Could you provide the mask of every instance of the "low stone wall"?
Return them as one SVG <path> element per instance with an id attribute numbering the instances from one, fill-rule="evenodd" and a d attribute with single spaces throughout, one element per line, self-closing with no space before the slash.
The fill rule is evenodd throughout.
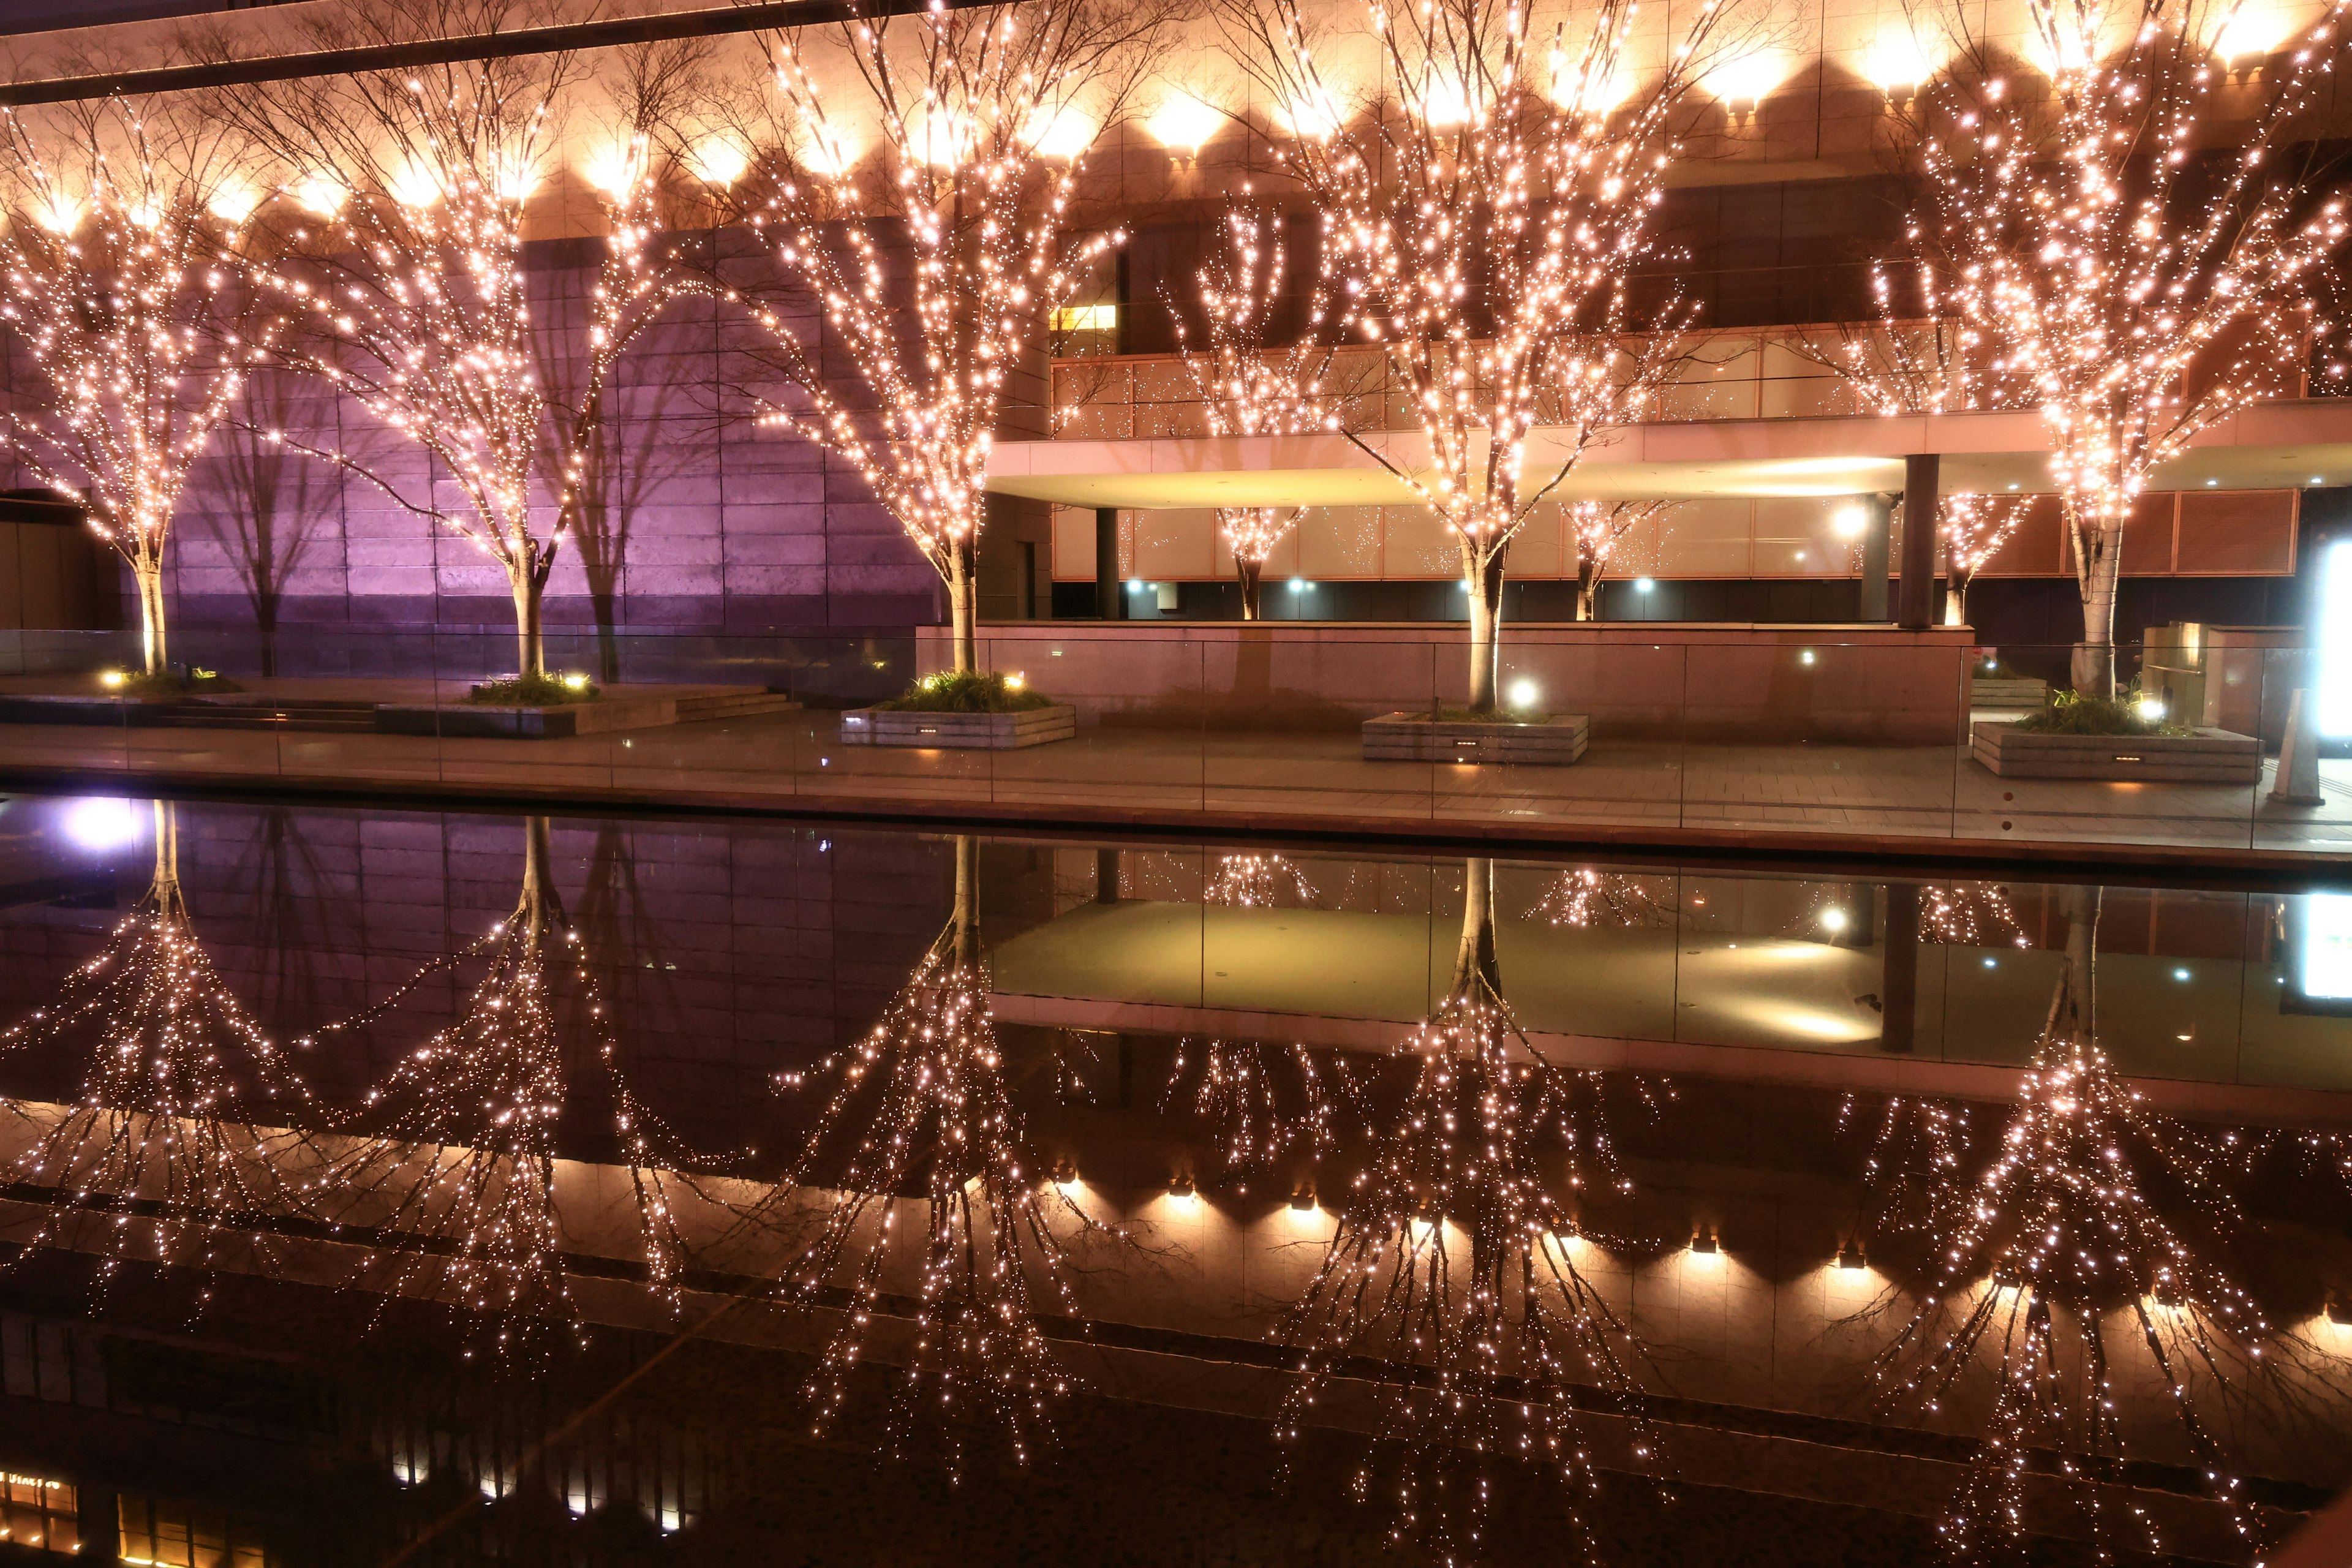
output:
<path id="1" fill-rule="evenodd" d="M 1959 744 L 1964 741 L 1975 633 L 1964 626 L 1906 631 L 1877 626 L 1581 624 L 1507 626 L 1501 660 L 1506 696 L 1525 682 L 1527 705 L 1587 714 L 1593 738 L 1738 743 Z M 1459 624 L 1042 622 L 983 626 L 979 634 L 981 668 L 1024 674 L 1032 687 L 1074 707 L 1080 727 L 1349 732 L 1380 714 L 1462 706 L 1467 701 L 1467 635 Z M 918 667 L 926 673 L 950 663 L 943 627 L 919 634 Z"/>

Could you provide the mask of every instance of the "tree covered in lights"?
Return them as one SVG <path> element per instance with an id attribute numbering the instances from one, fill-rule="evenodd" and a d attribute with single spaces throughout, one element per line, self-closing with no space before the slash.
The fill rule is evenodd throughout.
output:
<path id="1" fill-rule="evenodd" d="M 355 1237 L 373 1234 L 388 1242 L 369 1262 L 369 1281 L 385 1291 L 450 1301 L 472 1315 L 499 1355 L 534 1351 L 548 1330 L 578 1330 L 564 1252 L 581 1226 L 566 1223 L 564 1179 L 559 1174 L 559 1136 L 574 1129 L 606 1147 L 573 1148 L 572 1160 L 612 1156 L 629 1184 L 618 1210 L 634 1218 L 646 1279 L 657 1296 L 675 1300 L 686 1253 L 677 1212 L 688 1179 L 677 1173 L 676 1139 L 636 1100 L 621 1076 L 615 1027 L 579 934 L 568 921 L 554 880 L 548 819 L 526 818 L 523 869 L 515 908 L 483 938 L 425 973 L 483 964 L 450 1023 L 408 1051 L 351 1114 L 313 1210 Z M 388 1013 L 415 990 L 415 980 L 357 1016 L 319 1030 L 310 1038 L 346 1035 Z M 574 1204 L 591 1195 L 576 1186 L 568 1193 Z"/>
<path id="2" fill-rule="evenodd" d="M 1874 1364 L 1888 1408 L 1925 1415 L 1978 1396 L 1984 1377 L 1992 1382 L 1979 1445 L 1942 1525 L 1947 1547 L 1961 1562 L 2005 1556 L 2047 1527 L 2036 1510 L 2037 1472 L 2054 1465 L 2058 1502 L 2074 1510 L 2106 1555 L 2119 1542 L 2147 1552 L 2162 1548 L 2143 1509 L 2115 1500 L 2126 1460 L 2174 1458 L 2127 1425 L 2128 1391 L 2151 1380 L 2172 1437 L 2254 1543 L 2258 1521 L 2205 1405 L 2263 1373 L 2270 1325 L 2222 1260 L 2241 1220 L 2212 1147 L 2146 1106 L 2097 1042 L 2095 965 L 2098 890 L 2071 889 L 2065 965 L 2014 1107 L 1982 1171 L 1948 1197 L 1913 1195 L 1897 1205 L 1928 1242 L 1926 1276 L 1909 1317 Z M 1905 1118 L 1891 1105 L 1886 1128 L 1927 1158 L 1898 1160 L 1887 1168 L 1909 1181 L 1953 1183 L 1970 1141 L 1967 1121 L 1925 1101 Z"/>
<path id="3" fill-rule="evenodd" d="M 1563 508 L 1563 519 L 1575 567 L 1576 597 L 1575 618 L 1581 623 L 1597 620 L 1599 587 L 1623 544 L 1638 529 L 1668 510 L 1673 503 L 1662 500 L 1586 500 L 1573 501 Z"/>
<path id="4" fill-rule="evenodd" d="M 1202 341 L 1196 349 L 1177 311 L 1180 350 L 1212 437 L 1296 436 L 1353 423 L 1370 378 L 1360 356 L 1340 356 L 1332 325 L 1328 279 L 1318 275 L 1292 311 L 1288 258 L 1278 212 L 1234 206 L 1224 215 L 1223 246 L 1197 273 L 1197 299 L 1204 323 Z M 1308 510 L 1303 504 L 1215 507 L 1215 521 L 1233 558 L 1245 620 L 1260 619 L 1262 574 L 1266 560 Z M 1270 348 L 1267 340 L 1286 325 L 1294 335 L 1290 347 Z"/>
<path id="5" fill-rule="evenodd" d="M 2333 76 L 2335 11 L 2264 58 L 2256 82 L 2231 78 L 2240 6 L 2206 0 L 2027 0 L 2028 45 L 2048 79 L 2046 92 L 2013 79 L 1955 12 L 1958 61 L 1915 106 L 1926 196 L 1910 233 L 1929 313 L 1957 327 L 1961 354 L 1998 404 L 2039 406 L 2052 446 L 2052 479 L 2063 502 L 2084 622 L 2072 672 L 2076 689 L 2107 696 L 2114 689 L 2113 625 L 2126 519 L 2158 468 L 2181 456 L 2199 435 L 2252 398 L 2294 390 L 2322 322 L 2312 308 L 2346 225 L 2340 199 L 2306 199 L 2307 162 L 2287 145 L 2314 133 L 2310 115 Z"/>
<path id="6" fill-rule="evenodd" d="M 275 438 L 363 478 L 401 506 L 471 543 L 501 569 L 514 606 L 519 676 L 543 679 L 543 595 L 563 544 L 577 534 L 615 368 L 625 352 L 683 289 L 682 240 L 664 221 L 669 171 L 657 148 L 700 59 L 698 46 L 633 47 L 593 86 L 581 58 L 566 53 L 511 54 L 257 83 L 226 94 L 226 112 L 279 161 L 286 189 L 268 288 L 299 325 L 281 354 L 415 442 L 427 461 L 407 476 L 357 452 L 278 431 Z M 526 267 L 527 204 L 557 173 L 559 151 L 575 130 L 593 150 L 581 174 L 605 220 L 593 279 L 577 302 L 558 298 Z M 344 46 L 497 31 L 526 15 L 512 0 L 430 0 L 395 11 L 353 8 L 320 42 Z M 546 370 L 551 359 L 577 367 L 559 400 Z"/>
<path id="7" fill-rule="evenodd" d="M 818 1431 L 833 1430 L 845 1418 L 858 1367 L 890 1344 L 906 1344 L 883 1420 L 884 1445 L 894 1456 L 930 1451 L 959 1479 L 982 1441 L 1024 1464 L 1052 1440 L 1075 1384 L 1042 1329 L 1041 1312 L 1073 1313 L 1074 1242 L 1103 1231 L 1053 1182 L 1032 1152 L 989 1009 L 990 984 L 980 946 L 978 840 L 956 838 L 953 915 L 858 1043 L 782 1080 L 789 1089 L 814 1089 L 822 1096 L 814 1127 L 778 1197 L 753 1210 L 753 1222 L 789 1226 L 809 1193 L 823 1205 L 816 1235 L 792 1263 L 783 1287 L 793 1300 L 842 1316 L 807 1386 Z"/>
<path id="8" fill-rule="evenodd" d="M 163 569 L 189 472 L 226 418 L 252 364 L 271 347 L 278 324 L 273 305 L 250 287 L 245 226 L 261 194 L 249 153 L 224 125 L 185 105 L 121 96 L 46 110 L 0 110 L 0 320 L 33 381 L 0 416 L 0 444 L 43 485 L 85 508 L 91 526 L 130 569 L 138 598 L 144 671 L 161 676 L 169 659 Z"/>
<path id="9" fill-rule="evenodd" d="M 1628 295 L 1630 273 L 1659 251 L 1654 226 L 1669 155 L 1668 114 L 1695 79 L 1696 53 L 1716 29 L 1718 7 L 1701 4 L 1658 77 L 1624 98 L 1634 5 L 1615 0 L 1549 33 L 1513 0 L 1368 0 L 1368 21 L 1379 68 L 1362 87 L 1363 106 L 1318 52 L 1318 21 L 1303 0 L 1223 0 L 1218 9 L 1239 65 L 1287 125 L 1277 166 L 1301 184 L 1325 216 L 1324 267 L 1345 332 L 1381 345 L 1392 402 L 1403 407 L 1426 446 L 1409 454 L 1356 434 L 1350 439 L 1440 520 L 1456 542 L 1469 600 L 1468 709 L 1483 715 L 1497 710 L 1502 591 L 1510 544 L 1610 428 L 1634 419 L 1688 359 L 1685 310 L 1673 304 L 1639 318 Z"/>
<path id="10" fill-rule="evenodd" d="M 1958 492 L 1940 497 L 1940 533 L 1947 570 L 1943 623 L 1948 626 L 1967 625 L 1966 595 L 1978 572 L 2002 549 L 2025 517 L 2032 500 L 2021 496 Z"/>
<path id="11" fill-rule="evenodd" d="M 284 1046 L 270 1037 L 222 977 L 195 931 L 182 888 L 177 808 L 161 801 L 152 804 L 153 866 L 148 887 L 94 957 L 73 970 L 55 1000 L 0 1037 L 0 1056 L 59 1046 L 86 1051 L 88 1068 L 72 1099 L 61 1104 L 8 1100 L 0 1166 L 14 1185 L 50 1194 L 28 1245 L 91 1250 L 113 1266 L 128 1257 L 202 1266 L 226 1258 L 270 1262 L 269 1244 L 256 1217 L 304 1215 L 318 1159 L 309 1148 L 311 1095 Z"/>
<path id="12" fill-rule="evenodd" d="M 762 420 L 802 436 L 851 465 L 936 571 L 946 587 L 956 673 L 976 668 L 976 579 L 990 450 L 1013 426 L 1045 434 L 1048 330 L 1119 235 L 1080 232 L 1073 204 L 1082 159 L 1102 126 L 1125 113 L 1159 11 L 1150 0 L 1031 0 L 1020 5 L 945 6 L 760 36 L 770 74 L 722 136 L 731 177 L 711 181 L 721 207 L 774 247 L 782 285 L 757 289 L 738 270 L 723 292 L 743 307 L 753 331 L 740 349 L 745 391 Z"/>
<path id="13" fill-rule="evenodd" d="M 1321 1261 L 1279 1331 L 1298 1354 L 1299 1379 L 1284 1405 L 1276 1435 L 1294 1442 L 1342 1377 L 1371 1380 L 1377 1402 L 1372 1447 L 1353 1478 L 1360 1502 L 1385 1491 L 1393 1543 L 1412 1543 L 1443 1563 L 1479 1557 L 1495 1470 L 1528 1466 L 1555 1479 L 1571 1531 L 1590 1545 L 1582 1508 L 1599 1484 L 1590 1414 L 1622 1421 L 1637 1462 L 1658 1453 L 1641 1394 L 1642 1348 L 1578 1263 L 1588 1234 L 1577 1200 L 1626 1188 L 1602 1110 L 1598 1076 L 1558 1069 L 1531 1048 L 1503 998 L 1496 951 L 1493 862 L 1466 861 L 1464 929 L 1444 997 L 1400 1052 L 1414 1077 L 1393 1124 L 1383 1128 L 1351 1186 L 1325 1199 L 1338 1217 Z"/>

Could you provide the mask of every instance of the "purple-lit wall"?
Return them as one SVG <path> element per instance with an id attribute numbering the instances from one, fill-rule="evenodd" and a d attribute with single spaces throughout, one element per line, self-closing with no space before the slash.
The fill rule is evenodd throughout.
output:
<path id="1" fill-rule="evenodd" d="M 713 636 L 904 628 L 937 619 L 936 576 L 847 466 L 803 442 L 742 418 L 718 418 L 727 324 L 711 300 L 678 300 L 628 351 L 611 395 L 604 461 L 583 537 L 562 551 L 546 594 L 549 630 Z M 509 634 L 514 616 L 503 571 L 476 546 L 321 461 L 270 446 L 249 428 L 225 429 L 197 466 L 180 514 L 167 581 L 174 627 L 228 658 L 238 641 L 268 628 L 287 674 L 335 666 L 355 640 L 427 632 Z M 459 510 L 463 493 L 430 465 L 423 448 L 310 382 L 279 371 L 259 376 L 238 409 L 239 422 L 352 453 L 412 496 Z M 551 241 L 530 247 L 543 317 L 558 328 L 578 313 L 593 273 L 583 241 Z M 577 361 L 550 360 L 542 373 L 558 395 L 578 381 Z"/>

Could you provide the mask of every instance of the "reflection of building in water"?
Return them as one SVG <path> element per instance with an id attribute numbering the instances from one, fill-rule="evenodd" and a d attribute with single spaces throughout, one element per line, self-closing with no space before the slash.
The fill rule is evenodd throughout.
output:
<path id="1" fill-rule="evenodd" d="M 1054 1281 L 1025 1270 L 978 1303 L 1024 1288 L 1023 1375 L 1083 1374 L 1055 1423 L 1087 1449 L 1098 1405 L 1250 1419 L 1253 1456 L 1297 1377 L 1277 1336 L 1289 1306 L 1310 1299 L 1336 1234 L 1378 1243 L 1378 1280 L 1409 1252 L 1421 1282 L 1443 1243 L 1451 1323 L 1491 1322 L 1517 1348 L 1525 1279 L 1551 1256 L 1518 1240 L 1521 1218 L 1573 1245 L 1576 1277 L 1648 1350 L 1619 1409 L 1579 1355 L 1515 1356 L 1528 1393 L 1582 1400 L 1580 1432 L 1605 1488 L 1633 1469 L 1636 1414 L 1693 1489 L 1852 1500 L 1893 1514 L 1939 1509 L 1990 1426 L 1994 1348 L 1934 1411 L 1870 1412 L 1869 1370 L 1909 1315 L 1866 1310 L 1885 1291 L 1934 1289 L 1933 1250 L 1903 1225 L 1943 1237 L 2004 1146 L 1992 1131 L 2032 1114 L 2017 1099 L 2066 952 L 2068 890 L 2006 885 L 2022 944 L 1936 942 L 1921 912 L 1912 1050 L 1888 1049 L 1890 891 L 1865 882 L 1639 869 L 1662 886 L 1633 925 L 1531 920 L 1561 867 L 1298 853 L 1320 907 L 1220 905 L 1208 898 L 1223 851 L 888 841 L 766 830 L 708 840 L 635 823 L 625 829 L 644 901 L 581 962 L 660 1068 L 631 1062 L 691 1143 L 762 1148 L 759 1174 L 680 1213 L 680 1318 L 651 1289 L 627 1157 L 598 1114 L 557 1119 L 544 1142 L 552 1217 L 541 1259 L 592 1340 L 551 1360 L 542 1408 L 442 1367 L 362 1395 L 325 1374 L 396 1362 L 390 1349 L 276 1342 L 231 1310 L 241 1290 L 366 1321 L 415 1321 L 402 1300 L 305 1291 L 295 1278 L 430 1289 L 399 1258 L 355 1258 L 423 1238 L 306 1229 L 301 1205 L 239 1219 L 280 1259 L 268 1283 L 250 1258 L 214 1258 L 219 1304 L 203 1321 L 122 1321 L 141 1302 L 115 1291 L 90 1323 L 66 1323 L 26 1265 L 1 1280 L 5 1468 L 76 1487 L 80 1523 L 120 1531 L 128 1492 L 222 1520 L 266 1519 L 303 1484 L 296 1466 L 132 1485 L 77 1449 L 6 1447 L 77 1412 L 281 1456 L 362 1451 L 368 1520 L 427 1521 L 465 1502 L 484 1519 L 625 1518 L 649 1534 L 736 1528 L 750 1452 L 773 1457 L 734 1416 L 805 1433 L 803 1391 L 829 1345 L 855 1344 L 860 1363 L 839 1379 L 843 1434 L 769 1473 L 863 1447 L 917 1354 L 929 1254 L 940 1206 L 1072 1203 L 1134 1237 Z M 2100 1083 L 2142 1095 L 2142 1110 L 2226 1117 L 2247 1147 L 2276 1128 L 2352 1122 L 2336 1075 L 2352 1022 L 2287 1003 L 2301 931 L 2267 894 L 2110 892 L 2099 925 Z M 2337 1422 L 2352 1342 L 2326 1314 L 2351 1272 L 2322 1177 L 2274 1160 L 2239 1232 L 2293 1410 L 2260 1408 L 2214 1438 L 2263 1499 L 2300 1507 L 2342 1479 Z M 2146 1335 L 2111 1333 L 2105 1345 L 2130 1482 L 2116 1500 L 2149 1510 L 2181 1552 L 2237 1553 L 2230 1510 L 2214 1509 Z M 474 931 L 516 910 L 516 825 L 453 825 L 402 849 L 432 942 L 379 959 L 363 1005 L 448 942 L 437 921 L 462 906 Z M 763 1079 L 833 1055 L 880 1097 L 992 1140 L 983 1170 L 924 1132 L 899 1154 L 866 1144 L 905 1119 L 847 1116 L 797 1191 L 769 1186 L 809 1143 L 814 1096 L 769 1097 Z M 1543 1088 L 1669 1069 L 1673 1091 L 1611 1126 L 1619 1178 L 1578 1186 Z M 0 914 L 0 979 L 30 998 L 102 942 L 117 913 L 32 903 Z M 1352 1089 L 1260 1099 L 1245 1162 L 1197 1101 L 1207 1040 Z M 1340 1445 L 1335 1499 L 1383 1414 L 1365 1392 L 1420 1363 L 1394 1345 L 1325 1384 L 1300 1441 Z M 399 1030 L 349 1035 L 363 1062 L 461 1027 L 478 994 L 471 973 L 412 995 Z M 572 1372 L 601 1390 L 653 1359 L 675 1320 L 699 1336 L 628 1398 L 577 1426 Z M 856 1208 L 835 1269 L 787 1310 L 773 1289 L 832 1216 Z M 2178 1182 L 2145 1181 L 2138 1197 L 2202 1261 L 2209 1243 Z M 184 808 L 183 878 L 197 908 L 228 871 L 184 849 L 220 808 Z M 879 1064 L 986 1068 L 939 1082 L 969 1092 L 953 1115 Z M 729 1375 L 666 1407 L 658 1384 L 707 1351 Z M 949 1228 L 982 1267 L 1003 1258 L 994 1218 Z M 11 1094 L 61 1080 L 37 1049 L 5 1063 Z M 316 933 L 322 976 L 348 958 L 332 926 L 278 928 Z M 233 988 L 251 956 L 230 929 L 216 962 Z M 859 1283 L 887 1223 L 902 1256 Z M 1423 1136 L 1450 1108 L 1469 1140 Z M 2058 1482 L 2037 1469 L 2025 1484 L 2031 1511 Z M 498 1145 L 448 1125 L 450 1152 Z M 42 1216 L 0 1207 L 9 1237 Z M 1141 1465 L 1158 1487 L 1189 1468 Z M 1094 1048 L 1066 1070 L 1073 1030 Z"/>

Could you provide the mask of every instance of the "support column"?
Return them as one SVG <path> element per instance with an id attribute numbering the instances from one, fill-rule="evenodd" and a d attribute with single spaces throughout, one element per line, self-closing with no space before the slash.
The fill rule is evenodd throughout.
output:
<path id="1" fill-rule="evenodd" d="M 1885 494 L 1870 494 L 1857 499 L 1866 519 L 1862 542 L 1862 560 L 1857 619 L 1867 624 L 1888 620 L 1888 579 L 1892 504 Z"/>
<path id="2" fill-rule="evenodd" d="M 1939 456 L 1932 453 L 1906 457 L 1904 498 L 1905 537 L 1903 542 L 1896 622 L 1904 629 L 1926 629 L 1934 623 L 1934 586 L 1939 502 Z"/>
<path id="3" fill-rule="evenodd" d="M 1128 618 L 1124 587 L 1118 570 L 1118 510 L 1114 508 L 1096 509 L 1096 605 L 1097 618 L 1120 621 Z"/>
<path id="4" fill-rule="evenodd" d="M 1915 883 L 1891 882 L 1887 884 L 1883 953 L 1881 1049 L 1904 1054 L 1915 1049 L 1919 951 L 1919 889 Z"/>

